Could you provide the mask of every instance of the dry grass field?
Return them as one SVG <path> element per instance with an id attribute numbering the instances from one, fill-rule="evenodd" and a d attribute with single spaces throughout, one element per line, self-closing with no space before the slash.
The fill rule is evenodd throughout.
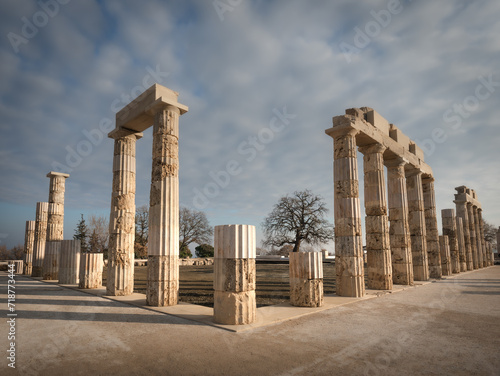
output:
<path id="1" fill-rule="evenodd" d="M 258 307 L 277 304 L 285 302 L 289 300 L 289 268 L 287 264 L 260 264 L 259 262 L 256 266 L 256 294 Z M 213 307 L 213 266 L 180 266 L 180 288 L 179 296 L 180 301 Z M 324 290 L 325 294 L 330 294 L 335 292 L 335 272 L 334 265 L 330 263 L 324 263 Z M 147 266 L 135 266 L 134 291 L 140 293 L 146 293 Z M 106 269 L 103 274 L 103 284 L 106 285 Z"/>

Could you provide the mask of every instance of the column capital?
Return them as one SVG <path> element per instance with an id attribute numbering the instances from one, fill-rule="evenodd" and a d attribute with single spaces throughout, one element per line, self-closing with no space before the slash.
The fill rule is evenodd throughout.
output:
<path id="1" fill-rule="evenodd" d="M 360 131 L 356 129 L 351 126 L 338 126 L 326 130 L 325 133 L 331 137 L 335 139 L 349 135 L 355 137 Z"/>
<path id="2" fill-rule="evenodd" d="M 179 115 L 181 115 L 187 112 L 187 108 L 185 106 L 178 104 L 176 105 L 163 102 L 160 98 L 158 100 L 154 102 L 145 108 L 145 113 L 151 116 L 155 116 L 158 112 L 160 112 L 164 110 L 173 110 Z"/>
<path id="3" fill-rule="evenodd" d="M 417 175 L 421 175 L 423 174 L 422 170 L 413 166 L 408 164 L 405 168 L 406 177 L 411 177 Z"/>
<path id="4" fill-rule="evenodd" d="M 383 145 L 379 143 L 373 143 L 375 144 L 371 144 L 359 147 L 359 151 L 363 154 L 365 155 L 367 154 L 382 153 L 388 148 Z"/>
<path id="5" fill-rule="evenodd" d="M 142 132 L 138 132 L 133 130 L 121 127 L 118 127 L 109 133 L 108 132 L 108 137 L 117 140 L 117 139 L 126 137 L 131 136 L 135 136 L 137 140 L 143 137 L 143 133 Z"/>
<path id="6" fill-rule="evenodd" d="M 410 162 L 406 159 L 398 156 L 396 158 L 388 160 L 384 160 L 384 163 L 386 167 L 390 168 L 403 166 L 403 167 L 409 163 Z"/>
<path id="7" fill-rule="evenodd" d="M 67 174 L 58 172 L 51 171 L 45 176 L 49 178 L 56 177 L 60 176 L 65 178 L 65 179 L 69 177 L 71 175 Z"/>
<path id="8" fill-rule="evenodd" d="M 429 184 L 434 182 L 435 180 L 433 176 L 426 176 L 424 177 L 423 175 L 422 179 L 422 183 L 425 184 Z"/>

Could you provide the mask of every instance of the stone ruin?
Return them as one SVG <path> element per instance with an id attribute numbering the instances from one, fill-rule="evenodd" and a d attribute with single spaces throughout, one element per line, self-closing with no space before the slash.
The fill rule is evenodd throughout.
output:
<path id="1" fill-rule="evenodd" d="M 338 296 L 361 297 L 365 295 L 364 268 L 357 158 L 358 149 L 363 155 L 365 219 L 368 279 L 366 288 L 378 290 L 391 290 L 394 284 L 413 285 L 414 281 L 421 281 L 493 265 L 491 245 L 485 241 L 481 206 L 474 191 L 464 186 L 456 188 L 455 202 L 457 215 L 453 209 L 442 210 L 443 236 L 438 231 L 433 172 L 424 161 L 424 153 L 415 143 L 370 107 L 347 109 L 345 115 L 333 117 L 333 127 L 325 131 L 334 141 L 334 191 L 336 292 Z M 153 143 L 146 303 L 151 306 L 169 306 L 177 304 L 179 285 L 179 170 L 178 156 L 179 117 L 188 111 L 188 107 L 178 102 L 178 93 L 155 83 L 116 114 L 116 127 L 108 136 L 114 140 L 108 271 L 106 293 L 112 296 L 124 296 L 133 294 L 134 282 L 135 194 L 136 180 L 135 146 L 145 130 L 153 125 Z M 102 284 L 103 254 L 80 254 L 80 243 L 72 240 L 63 241 L 64 195 L 66 174 L 50 172 L 49 202 L 37 202 L 36 221 L 26 221 L 25 261 L 16 265 L 16 270 L 35 277 L 58 281 L 62 284 L 79 284 L 79 288 L 100 288 Z M 233 325 L 248 324 L 255 320 L 255 227 L 248 225 L 225 225 L 215 227 L 214 290 L 214 322 Z M 307 252 L 290 255 L 290 279 L 291 305 L 319 308 L 323 303 L 323 282 L 322 253 Z M 387 194 L 384 167 L 387 167 Z"/>
<path id="2" fill-rule="evenodd" d="M 334 141 L 334 195 L 336 278 L 336 294 L 340 296 L 362 297 L 365 293 L 363 251 L 361 225 L 357 156 L 358 149 L 363 154 L 366 245 L 368 275 L 367 288 L 379 290 L 391 290 L 394 284 L 412 285 L 414 280 L 423 281 L 459 272 L 460 254 L 473 252 L 474 269 L 485 266 L 486 250 L 480 206 L 476 199 L 474 191 L 459 186 L 455 201 L 461 222 L 455 220 L 453 210 L 443 213 L 443 235 L 441 241 L 438 230 L 433 174 L 431 168 L 425 163 L 423 151 L 396 127 L 369 107 L 347 109 L 345 115 L 333 117 L 333 127 L 325 131 Z M 457 225 L 465 236 L 463 243 L 457 240 Z M 383 166 L 387 167 L 387 200 Z"/>

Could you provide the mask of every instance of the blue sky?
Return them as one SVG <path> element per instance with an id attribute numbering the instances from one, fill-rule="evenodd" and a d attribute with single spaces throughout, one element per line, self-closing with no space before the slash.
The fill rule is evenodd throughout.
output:
<path id="1" fill-rule="evenodd" d="M 500 3 L 493 1 L 314 1 L 257 1 L 243 0 L 155 1 L 27 0 L 3 2 L 0 14 L 0 133 L 0 241 L 10 247 L 23 242 L 25 220 L 34 220 L 36 202 L 48 200 L 48 171 L 65 169 L 71 174 L 66 187 L 65 238 L 71 238 L 81 213 L 108 216 L 111 194 L 113 141 L 104 135 L 114 124 L 115 112 L 155 81 L 180 93 L 179 101 L 191 109 L 180 118 L 180 205 L 196 207 L 196 192 L 209 191 L 212 196 L 202 205 L 212 225 L 235 223 L 259 225 L 282 195 L 307 188 L 324 197 L 331 209 L 329 217 L 333 223 L 332 140 L 323 131 L 331 126 L 331 117 L 343 114 L 346 108 L 367 106 L 373 108 L 424 148 L 426 161 L 434 170 L 438 211 L 453 207 L 454 188 L 462 184 L 476 189 L 486 220 L 500 226 L 499 186 L 500 52 Z M 151 163 L 151 130 L 137 144 L 137 206 L 148 204 Z M 228 163 L 238 163 L 233 175 L 227 175 Z M 214 175 L 222 179 L 218 192 L 214 190 Z"/>

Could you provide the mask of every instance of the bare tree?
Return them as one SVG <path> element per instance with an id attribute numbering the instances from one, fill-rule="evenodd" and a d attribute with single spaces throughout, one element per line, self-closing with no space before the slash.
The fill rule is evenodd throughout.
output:
<path id="1" fill-rule="evenodd" d="M 485 240 L 491 242 L 493 250 L 494 249 L 496 249 L 497 245 L 497 240 L 496 235 L 498 227 L 497 227 L 490 223 L 484 220 L 483 219 L 484 227 L 484 234 Z"/>
<path id="2" fill-rule="evenodd" d="M 136 209 L 135 224 L 135 239 L 134 248 L 135 258 L 146 258 L 147 256 L 148 233 L 149 227 L 149 208 L 146 204 Z"/>
<path id="3" fill-rule="evenodd" d="M 205 243 L 209 243 L 213 234 L 213 229 L 210 225 L 208 220 L 204 212 L 193 209 L 192 210 L 181 206 L 179 214 L 179 229 L 180 249 L 187 247 L 194 242 L 200 245 Z"/>
<path id="4" fill-rule="evenodd" d="M 287 244 L 293 245 L 293 252 L 298 252 L 302 243 L 315 244 L 325 243 L 334 239 L 334 226 L 323 217 L 328 211 L 326 205 L 321 197 L 314 194 L 309 190 L 295 192 L 292 196 L 286 196 L 282 197 L 262 224 L 265 238 L 263 244 L 267 246 L 272 246 L 281 248 Z"/>
<path id="5" fill-rule="evenodd" d="M 104 216 L 90 215 L 88 219 L 88 224 L 89 242 L 90 252 L 103 252 L 107 249 L 109 234 L 109 226 L 108 219 Z"/>

